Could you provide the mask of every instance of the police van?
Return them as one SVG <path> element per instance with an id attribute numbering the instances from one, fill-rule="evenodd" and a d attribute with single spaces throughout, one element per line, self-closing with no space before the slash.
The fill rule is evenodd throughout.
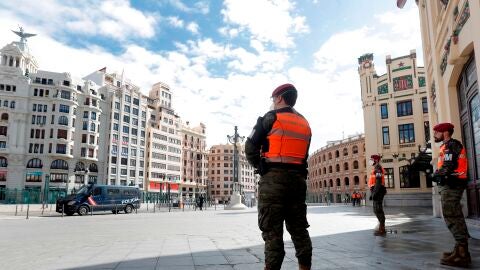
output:
<path id="1" fill-rule="evenodd" d="M 141 192 L 137 187 L 125 186 L 104 185 L 88 184 L 90 185 L 85 185 L 76 193 L 63 198 L 58 199 L 56 203 L 56 212 L 61 213 L 64 211 L 65 214 L 70 216 L 76 213 L 80 215 L 86 215 L 92 211 L 112 211 L 112 213 L 116 213 L 123 211 L 127 214 L 131 213 L 134 209 L 139 209 L 140 207 Z"/>

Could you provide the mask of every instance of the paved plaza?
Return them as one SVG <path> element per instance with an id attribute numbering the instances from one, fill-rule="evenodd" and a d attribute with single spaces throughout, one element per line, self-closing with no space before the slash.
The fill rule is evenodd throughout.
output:
<path id="1" fill-rule="evenodd" d="M 0 249 L 2 269 L 163 269 L 167 270 L 220 269 L 263 269 L 263 243 L 257 225 L 256 209 L 237 211 L 210 208 L 206 211 L 180 211 L 113 215 L 109 213 L 86 216 L 60 217 L 56 215 L 32 216 L 27 220 L 24 216 L 15 216 L 0 212 Z M 369 208 L 345 206 L 313 206 L 308 209 L 309 229 L 313 243 L 313 269 L 454 269 L 438 265 L 441 252 L 451 249 L 454 243 L 442 220 L 431 216 L 431 210 L 423 208 L 387 208 L 387 228 L 393 230 L 384 237 L 374 237 L 371 230 L 377 223 Z M 473 238 L 470 242 L 474 268 L 480 268 L 480 240 L 475 239 L 480 233 L 480 228 L 475 225 L 469 225 Z M 293 246 L 289 239 L 289 234 L 285 233 L 286 255 L 282 269 L 298 269 Z"/>

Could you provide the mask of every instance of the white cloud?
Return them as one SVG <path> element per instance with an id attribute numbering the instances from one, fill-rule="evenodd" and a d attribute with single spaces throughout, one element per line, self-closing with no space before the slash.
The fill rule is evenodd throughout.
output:
<path id="1" fill-rule="evenodd" d="M 198 24 L 194 22 L 190 22 L 186 27 L 186 29 L 195 34 L 198 34 L 199 26 Z"/>
<path id="2" fill-rule="evenodd" d="M 183 20 L 182 20 L 177 17 L 168 17 L 167 19 L 170 25 L 171 25 L 178 28 L 182 28 L 184 27 L 184 23 Z"/>
<path id="3" fill-rule="evenodd" d="M 306 24 L 305 17 L 293 14 L 295 8 L 295 4 L 287 0 L 225 0 L 222 13 L 226 22 L 235 26 L 246 29 L 251 32 L 254 38 L 264 42 L 268 42 L 282 48 L 292 47 L 294 44 L 293 39 L 295 34 L 302 33 L 306 33 L 310 30 Z"/>
<path id="4" fill-rule="evenodd" d="M 180 0 L 169 0 L 168 2 L 174 7 L 184 12 L 191 13 L 195 13 L 208 14 L 209 12 L 209 2 L 207 1 L 198 1 L 192 6 L 194 7 L 190 7 L 185 4 Z"/>
<path id="5" fill-rule="evenodd" d="M 287 82 L 295 83 L 299 91 L 299 98 L 296 107 L 310 121 L 313 131 L 312 151 L 324 145 L 326 141 L 341 138 L 343 130 L 345 135 L 363 131 L 363 118 L 360 97 L 359 79 L 357 72 L 357 57 L 366 52 L 375 52 L 376 69 L 380 70 L 384 64 L 384 54 L 390 54 L 394 57 L 410 53 L 410 49 L 417 48 L 417 53 L 421 56 L 418 20 L 415 9 L 376 16 L 377 23 L 370 27 L 360 26 L 356 29 L 334 34 L 323 43 L 314 56 L 315 64 L 313 68 L 301 66 L 285 66 L 290 59 L 287 51 L 270 51 L 261 38 L 253 38 L 250 43 L 251 50 L 227 44 L 218 43 L 209 38 L 183 43 L 175 43 L 176 50 L 155 52 L 133 44 L 125 44 L 121 53 L 113 54 L 98 47 L 90 47 L 83 49 L 73 48 L 62 44 L 43 24 L 29 23 L 26 18 L 0 9 L 0 46 L 18 38 L 8 29 L 19 24 L 25 26 L 26 31 L 39 34 L 29 40 L 32 53 L 36 56 L 41 69 L 62 72 L 70 72 L 75 76 L 80 77 L 105 66 L 110 70 L 125 71 L 126 76 L 142 88 L 143 93 L 147 93 L 153 83 L 163 81 L 172 87 L 174 108 L 181 117 L 193 124 L 203 121 L 207 126 L 208 144 L 226 143 L 226 134 L 233 134 L 233 126 L 238 124 L 240 134 L 247 136 L 255 122 L 257 117 L 265 113 L 270 105 L 269 97 L 273 89 L 280 84 Z M 222 64 L 224 74 L 220 75 L 211 72 L 209 65 L 213 63 L 230 63 L 229 67 Z"/>
<path id="6" fill-rule="evenodd" d="M 70 1 L 48 0 L 42 1 L 41 7 L 28 0 L 6 0 L 0 2 L 0 6 L 20 17 L 28 18 L 28 21 L 40 27 L 49 33 L 62 34 L 67 32 L 88 35 L 100 35 L 109 37 L 123 41 L 132 37 L 143 38 L 152 38 L 155 34 L 155 27 L 158 20 L 156 14 L 148 14 L 132 7 L 128 1 L 124 0 L 107 0 L 100 2 L 92 0 L 80 1 Z"/>

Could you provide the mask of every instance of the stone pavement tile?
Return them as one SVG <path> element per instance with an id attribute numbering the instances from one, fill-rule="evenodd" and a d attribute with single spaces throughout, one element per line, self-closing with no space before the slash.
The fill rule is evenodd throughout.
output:
<path id="1" fill-rule="evenodd" d="M 197 266 L 196 265 L 195 270 L 230 270 L 234 269 L 233 266 L 229 265 L 200 265 L 202 266 Z"/>
<path id="2" fill-rule="evenodd" d="M 188 255 L 181 255 L 183 256 L 159 257 L 157 265 L 160 266 L 193 266 L 194 264 L 192 257 Z"/>
<path id="3" fill-rule="evenodd" d="M 262 263 L 257 263 L 239 264 L 235 264 L 233 268 L 236 270 L 259 270 L 263 269 L 264 265 L 263 261 Z"/>
<path id="4" fill-rule="evenodd" d="M 224 256 L 222 252 L 218 250 L 214 250 L 212 251 L 194 252 L 192 252 L 192 256 L 195 258 L 196 257 L 203 257 L 220 256 Z"/>
<path id="5" fill-rule="evenodd" d="M 250 254 L 247 255 L 226 255 L 226 257 L 229 263 L 233 264 L 252 263 L 257 263 L 261 261 L 256 257 Z"/>
<path id="6" fill-rule="evenodd" d="M 226 258 L 222 255 L 223 256 L 207 256 L 195 257 L 193 258 L 195 266 L 214 265 L 228 264 L 228 262 Z"/>
<path id="7" fill-rule="evenodd" d="M 116 270 L 121 269 L 154 269 L 157 264 L 157 258 L 148 258 L 146 259 L 126 260 L 123 261 L 115 268 Z"/>
<path id="8" fill-rule="evenodd" d="M 154 269 L 157 270 L 195 270 L 195 266 L 158 266 Z"/>

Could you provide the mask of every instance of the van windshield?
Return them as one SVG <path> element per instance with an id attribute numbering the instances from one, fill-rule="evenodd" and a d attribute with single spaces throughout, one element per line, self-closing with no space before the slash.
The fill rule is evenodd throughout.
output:
<path id="1" fill-rule="evenodd" d="M 85 185 L 83 186 L 82 186 L 78 192 L 77 193 L 77 194 L 84 195 L 89 195 L 90 187 L 86 185 Z"/>

